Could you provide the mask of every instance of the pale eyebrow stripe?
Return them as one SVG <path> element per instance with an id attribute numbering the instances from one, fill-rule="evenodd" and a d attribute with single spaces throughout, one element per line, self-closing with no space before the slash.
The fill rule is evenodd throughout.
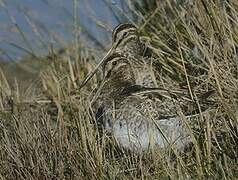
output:
<path id="1" fill-rule="evenodd" d="M 120 32 L 124 33 L 122 32 L 137 32 L 137 29 L 136 29 L 132 27 L 128 29 L 120 30 L 119 32 L 117 31 L 114 32 L 112 36 L 113 41 L 115 42 L 116 38 L 116 37 Z"/>
<path id="2" fill-rule="evenodd" d="M 129 28 L 131 29 L 126 29 L 122 31 L 119 31 L 123 33 L 124 32 L 136 32 L 137 30 L 133 28 Z M 117 32 L 117 34 L 118 34 L 118 33 Z"/>
<path id="3" fill-rule="evenodd" d="M 122 45 L 128 41 L 128 38 L 129 40 L 132 36 L 136 36 L 134 35 L 129 35 L 125 38 L 121 39 L 120 43 L 117 44 Z"/>

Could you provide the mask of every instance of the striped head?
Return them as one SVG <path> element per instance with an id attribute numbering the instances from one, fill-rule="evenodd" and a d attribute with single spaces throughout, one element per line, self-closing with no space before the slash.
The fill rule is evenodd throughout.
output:
<path id="1" fill-rule="evenodd" d="M 102 66 L 104 77 L 103 93 L 108 95 L 108 92 L 111 92 L 113 95 L 116 94 L 118 95 L 118 92 L 124 89 L 124 88 L 135 84 L 135 77 L 130 63 L 127 58 L 118 54 L 115 53 L 108 57 Z"/>
<path id="2" fill-rule="evenodd" d="M 120 24 L 113 30 L 112 37 L 113 42 L 112 46 L 105 56 L 103 58 L 98 64 L 94 70 L 89 74 L 87 76 L 83 81 L 80 86 L 80 88 L 84 86 L 93 76 L 97 71 L 100 66 L 102 65 L 104 66 L 109 62 L 108 59 L 110 59 L 115 56 L 112 54 L 116 53 L 115 54 L 119 53 L 123 56 L 128 57 L 128 53 L 130 56 L 131 54 L 136 55 L 136 54 L 140 55 L 143 50 L 137 45 L 141 45 L 140 40 L 139 42 L 139 37 L 137 29 L 134 25 L 130 24 Z"/>
<path id="3" fill-rule="evenodd" d="M 107 80 L 109 79 L 113 81 L 114 80 L 118 82 L 122 82 L 125 81 L 133 83 L 134 79 L 134 76 L 131 65 L 127 58 L 124 57 L 117 53 L 114 53 L 106 59 L 102 66 L 103 74 L 103 75 L 106 81 Z"/>
<path id="4" fill-rule="evenodd" d="M 127 23 L 123 24 L 118 25 L 113 31 L 112 36 L 113 45 L 115 43 L 116 48 L 118 47 L 120 47 L 118 48 L 127 46 L 130 42 L 138 43 L 139 41 L 139 36 L 137 28 L 134 25 Z"/>

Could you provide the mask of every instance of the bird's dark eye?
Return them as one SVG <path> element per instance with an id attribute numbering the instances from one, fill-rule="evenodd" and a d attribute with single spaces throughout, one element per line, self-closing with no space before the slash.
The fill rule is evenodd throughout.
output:
<path id="1" fill-rule="evenodd" d="M 123 35 L 124 37 L 127 36 L 128 32 L 124 32 Z"/>
<path id="2" fill-rule="evenodd" d="M 115 61 L 113 62 L 112 63 L 113 66 L 117 65 L 117 61 Z"/>

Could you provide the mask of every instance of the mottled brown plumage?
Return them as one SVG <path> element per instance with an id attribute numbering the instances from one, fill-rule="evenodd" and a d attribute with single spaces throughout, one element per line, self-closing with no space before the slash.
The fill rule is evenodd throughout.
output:
<path id="1" fill-rule="evenodd" d="M 119 24 L 114 30 L 112 34 L 112 46 L 104 57 L 98 64 L 94 70 L 85 78 L 80 87 L 83 87 L 91 78 L 96 72 L 101 65 L 105 64 L 105 60 L 106 61 L 116 54 L 124 57 L 131 61 L 129 62 L 132 66 L 137 84 L 140 84 L 149 87 L 155 87 L 156 85 L 156 81 L 154 75 L 154 67 L 152 66 L 152 62 L 153 58 L 150 57 L 150 51 L 140 39 L 139 34 L 137 29 L 134 25 L 130 24 Z M 103 74 L 105 74 L 104 68 L 103 70 Z"/>
<path id="2" fill-rule="evenodd" d="M 154 60 L 151 56 L 150 49 L 141 41 L 138 30 L 134 25 L 130 24 L 126 23 L 128 24 L 121 24 L 117 26 L 114 30 L 112 34 L 112 40 L 113 40 L 112 44 L 115 44 L 115 48 L 113 52 L 114 53 L 119 54 L 122 56 L 126 57 L 130 62 L 132 69 L 134 72 L 136 83 L 147 87 L 155 87 L 157 86 L 156 79 L 154 73 L 154 68 L 152 65 Z"/>
<path id="3" fill-rule="evenodd" d="M 158 89 L 145 87 L 136 84 L 136 80 L 130 60 L 122 56 L 113 56 L 106 60 L 104 65 L 105 73 L 105 77 L 100 87 L 100 94 L 98 100 L 100 103 L 99 113 L 97 113 L 97 118 L 105 130 L 113 135 L 120 146 L 127 149 L 141 151 L 148 149 L 151 146 L 157 146 L 162 148 L 167 147 L 170 145 L 180 150 L 182 150 L 190 141 L 189 135 L 177 115 L 177 104 L 173 102 L 176 100 L 170 97 L 166 98 L 157 91 Z M 191 119 L 192 117 L 188 115 L 187 119 Z"/>
<path id="4" fill-rule="evenodd" d="M 178 150 L 182 150 L 192 141 L 185 125 L 197 119 L 198 114 L 181 117 L 177 114 L 192 114 L 192 110 L 190 109 L 188 104 L 192 102 L 187 94 L 182 91 L 159 89 L 157 83 L 154 73 L 155 66 L 151 57 L 145 53 L 147 48 L 141 41 L 136 27 L 130 24 L 120 24 L 113 32 L 113 42 L 112 47 L 104 58 L 99 63 L 94 71 L 83 81 L 82 86 L 91 78 L 96 71 L 98 67 L 102 66 L 103 74 L 103 79 L 92 102 L 97 102 L 98 110 L 96 114 L 98 122 L 105 130 L 113 135 L 120 146 L 131 150 L 142 151 L 147 149 L 151 146 L 156 146 L 162 148 L 172 146 Z"/>
<path id="5" fill-rule="evenodd" d="M 112 37 L 112 43 L 115 44 L 116 44 L 115 52 L 118 53 L 119 53 L 126 57 L 134 57 L 138 58 L 144 56 L 145 56 L 146 51 L 146 47 L 144 43 L 141 42 L 137 28 L 134 25 L 130 24 L 126 23 L 128 24 L 120 24 L 113 30 Z"/>

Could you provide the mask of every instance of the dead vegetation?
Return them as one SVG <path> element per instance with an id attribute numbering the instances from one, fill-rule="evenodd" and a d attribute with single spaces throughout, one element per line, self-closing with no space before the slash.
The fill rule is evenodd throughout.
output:
<path id="1" fill-rule="evenodd" d="M 161 6 L 144 6 L 143 19 L 139 24 L 141 35 L 145 37 L 157 58 L 159 69 L 162 76 L 170 78 L 179 86 L 184 86 L 189 89 L 192 95 L 191 99 L 196 103 L 197 93 L 213 90 L 212 100 L 216 103 L 216 109 L 198 121 L 198 128 L 193 129 L 194 145 L 190 151 L 184 154 L 173 154 L 170 149 L 161 150 L 155 149 L 141 156 L 130 152 L 125 152 L 117 147 L 116 143 L 109 137 L 101 134 L 95 123 L 94 110 L 90 103 L 91 98 L 97 85 L 100 81 L 100 72 L 83 88 L 79 89 L 80 83 L 84 78 L 94 67 L 94 55 L 83 56 L 78 54 L 75 62 L 66 59 L 62 61 L 55 56 L 50 66 L 40 74 L 40 84 L 36 90 L 33 86 L 23 93 L 18 92 L 20 84 L 16 82 L 14 86 L 10 86 L 3 73 L 0 74 L 0 179 L 133 179 L 185 179 L 196 178 L 233 179 L 237 178 L 238 146 L 238 58 L 237 54 L 238 46 L 238 4 L 234 1 L 209 1 L 200 0 L 180 4 L 173 1 L 164 1 Z M 171 88 L 171 84 L 165 82 L 162 86 Z"/>

